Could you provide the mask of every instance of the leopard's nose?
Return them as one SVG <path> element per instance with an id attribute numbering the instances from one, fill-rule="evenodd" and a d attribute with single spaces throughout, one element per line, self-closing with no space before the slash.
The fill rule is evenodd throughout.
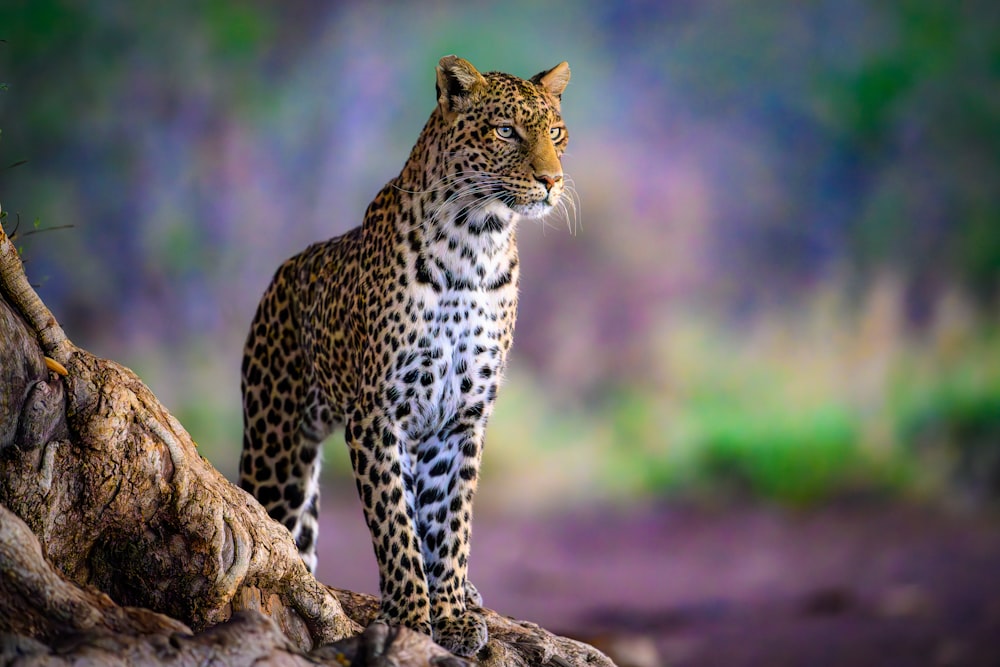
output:
<path id="1" fill-rule="evenodd" d="M 534 177 L 536 180 L 544 185 L 547 191 L 551 191 L 556 184 L 561 181 L 563 177 L 562 174 L 535 174 Z"/>

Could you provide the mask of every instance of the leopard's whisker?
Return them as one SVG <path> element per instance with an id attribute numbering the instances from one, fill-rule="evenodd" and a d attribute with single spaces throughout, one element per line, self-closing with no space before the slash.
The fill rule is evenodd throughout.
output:
<path id="1" fill-rule="evenodd" d="M 577 235 L 582 228 L 582 218 L 580 208 L 580 200 L 574 180 L 568 175 L 564 174 L 564 188 L 563 195 L 560 199 L 560 204 L 566 217 L 567 227 L 572 235 Z"/>

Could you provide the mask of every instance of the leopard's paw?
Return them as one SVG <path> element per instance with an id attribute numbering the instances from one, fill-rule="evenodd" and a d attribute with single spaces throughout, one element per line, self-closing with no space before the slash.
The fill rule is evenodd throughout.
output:
<path id="1" fill-rule="evenodd" d="M 457 655 L 464 657 L 473 657 L 485 645 L 488 638 L 488 632 L 484 618 L 476 612 L 469 609 L 457 616 L 441 617 L 432 621 L 433 632 L 432 637 L 440 646 Z"/>
<path id="2" fill-rule="evenodd" d="M 483 607 L 483 600 L 482 596 L 478 590 L 469 579 L 466 579 L 464 585 L 465 599 L 467 607 Z"/>

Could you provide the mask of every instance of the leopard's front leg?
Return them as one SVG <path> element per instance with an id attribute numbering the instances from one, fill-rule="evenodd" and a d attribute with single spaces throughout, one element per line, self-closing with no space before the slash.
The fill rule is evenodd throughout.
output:
<path id="1" fill-rule="evenodd" d="M 431 611 L 430 615 L 434 640 L 457 655 L 474 656 L 487 641 L 487 627 L 480 613 L 469 608 L 469 590 L 473 592 L 477 605 L 483 602 L 467 579 L 473 497 L 476 491 L 485 429 L 485 417 L 475 410 L 463 416 L 420 446 L 416 462 L 416 498 L 418 526 L 430 595 Z"/>
<path id="2" fill-rule="evenodd" d="M 415 527 L 411 469 L 405 447 L 392 428 L 390 419 L 380 411 L 371 408 L 367 410 L 356 409 L 346 426 L 346 437 L 357 487 L 363 506 L 379 568 L 381 602 L 378 620 L 394 625 L 403 625 L 431 636 L 430 601 L 420 542 Z"/>

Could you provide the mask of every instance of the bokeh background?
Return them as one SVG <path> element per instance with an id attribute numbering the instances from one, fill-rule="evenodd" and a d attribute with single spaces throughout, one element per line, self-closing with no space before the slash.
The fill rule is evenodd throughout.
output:
<path id="1" fill-rule="evenodd" d="M 0 4 L 0 196 L 8 232 L 16 229 L 31 280 L 77 344 L 133 367 L 191 432 L 207 458 L 233 479 L 240 443 L 238 371 L 243 337 L 259 297 L 279 262 L 308 245 L 358 225 L 367 202 L 400 168 L 434 103 L 434 66 L 440 56 L 456 52 L 483 70 L 502 70 L 526 77 L 566 59 L 574 71 L 563 104 L 572 140 L 563 164 L 579 192 L 579 233 L 571 235 L 563 218 L 521 229 L 522 303 L 511 369 L 490 430 L 479 507 L 485 513 L 533 515 L 587 506 L 644 507 L 662 500 L 725 507 L 748 501 L 804 509 L 855 498 L 984 506 L 1000 491 L 1000 6 L 993 2 L 819 0 L 815 2 L 705 0 L 539 3 L 227 1 L 148 3 L 29 1 Z M 328 445 L 326 483 L 343 487 L 350 473 L 339 437 Z"/>

